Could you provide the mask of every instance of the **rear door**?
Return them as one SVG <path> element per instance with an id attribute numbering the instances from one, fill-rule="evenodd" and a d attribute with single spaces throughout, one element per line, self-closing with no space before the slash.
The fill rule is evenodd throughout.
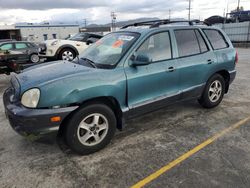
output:
<path id="1" fill-rule="evenodd" d="M 136 50 L 135 54 L 144 54 L 150 57 L 152 61 L 149 65 L 133 67 L 128 66 L 125 70 L 127 75 L 128 101 L 128 105 L 130 109 L 134 109 L 140 107 L 144 110 L 147 111 L 146 105 L 150 106 L 151 109 L 157 108 L 160 106 L 164 106 L 164 102 L 168 103 L 168 102 L 172 101 L 177 100 L 179 96 L 178 79 L 179 75 L 177 61 L 172 58 L 172 51 L 171 44 L 170 35 L 168 31 L 161 32 L 155 33 L 146 38 L 144 42 Z"/>
<path id="2" fill-rule="evenodd" d="M 28 43 L 22 42 L 19 42 L 15 43 L 15 50 L 20 52 L 23 54 L 19 56 L 18 61 L 24 62 L 29 61 L 29 53 L 30 55 L 29 46 L 26 44 Z"/>
<path id="3" fill-rule="evenodd" d="M 235 57 L 236 53 L 234 48 L 229 40 L 227 41 L 224 35 L 219 30 L 215 29 L 211 29 L 207 28 L 209 29 L 203 29 L 203 30 L 209 41 L 215 55 L 216 55 L 217 61 L 218 62 L 216 67 L 213 67 L 220 70 L 226 70 L 233 71 L 235 68 Z"/>
<path id="4" fill-rule="evenodd" d="M 178 61 L 180 65 L 179 69 L 180 73 L 180 81 L 179 83 L 182 94 L 182 98 L 190 98 L 199 96 L 201 93 L 207 80 L 207 74 L 211 71 L 211 67 L 216 63 L 216 57 L 207 44 L 204 37 L 202 33 L 199 29 L 178 29 L 174 31 L 176 40 L 178 55 Z"/>

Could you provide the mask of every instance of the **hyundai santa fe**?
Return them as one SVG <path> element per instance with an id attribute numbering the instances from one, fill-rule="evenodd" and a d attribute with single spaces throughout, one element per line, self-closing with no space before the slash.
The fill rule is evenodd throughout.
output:
<path id="1" fill-rule="evenodd" d="M 103 148 L 111 141 L 116 129 L 122 130 L 125 120 L 158 109 L 179 101 L 195 99 L 205 108 L 213 108 L 220 104 L 225 93 L 228 93 L 230 83 L 234 80 L 236 73 L 235 67 L 237 62 L 238 56 L 227 35 L 221 30 L 217 28 L 189 22 L 182 24 L 167 20 L 156 20 L 152 21 L 137 23 L 125 26 L 119 31 L 110 33 L 89 47 L 77 58 L 72 62 L 62 60 L 43 64 L 25 70 L 20 74 L 12 75 L 11 85 L 5 92 L 3 97 L 6 114 L 13 129 L 25 137 L 39 138 L 56 133 L 62 133 L 66 142 L 71 149 L 80 154 L 90 154 Z"/>

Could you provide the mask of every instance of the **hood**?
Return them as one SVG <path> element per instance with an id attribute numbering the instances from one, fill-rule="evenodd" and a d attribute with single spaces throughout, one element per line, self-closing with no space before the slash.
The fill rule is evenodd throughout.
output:
<path id="1" fill-rule="evenodd" d="M 51 82 L 64 79 L 66 77 L 74 76 L 74 75 L 78 74 L 82 74 L 91 73 L 95 71 L 96 71 L 96 69 L 87 67 L 85 66 L 66 61 L 54 61 L 56 62 L 51 62 L 32 67 L 28 69 L 17 75 L 16 76 L 21 87 L 21 92 L 34 87 L 39 87 L 48 83 Z"/>
<path id="2" fill-rule="evenodd" d="M 85 42 L 79 41 L 68 40 L 60 39 L 54 39 L 50 40 L 47 40 L 45 41 L 46 45 L 50 46 L 53 42 L 57 41 L 57 45 L 68 44 L 76 45 L 77 44 L 85 44 Z"/>

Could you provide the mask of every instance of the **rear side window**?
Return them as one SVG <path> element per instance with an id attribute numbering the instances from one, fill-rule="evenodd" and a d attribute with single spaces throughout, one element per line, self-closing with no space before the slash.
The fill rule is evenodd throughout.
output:
<path id="1" fill-rule="evenodd" d="M 214 50 L 226 48 L 229 46 L 228 44 L 225 40 L 224 36 L 222 35 L 220 31 L 211 29 L 203 29 L 203 30 L 212 46 Z"/>
<path id="2" fill-rule="evenodd" d="M 9 50 L 13 49 L 13 44 L 3 44 L 0 48 L 0 49 L 4 51 L 5 50 Z"/>
<path id="3" fill-rule="evenodd" d="M 195 30 L 176 30 L 175 33 L 175 35 L 177 43 L 178 50 L 179 56 L 180 57 L 188 56 L 198 54 L 200 53 L 200 48 L 199 43 L 196 36 Z"/>
<path id="4" fill-rule="evenodd" d="M 172 58 L 171 45 L 170 41 L 169 32 L 160 32 L 162 33 L 158 33 L 151 36 L 147 39 L 144 42 L 139 48 L 137 51 L 137 53 L 148 55 L 152 60 L 153 62 L 166 60 Z"/>
<path id="5" fill-rule="evenodd" d="M 198 30 L 195 30 L 196 35 L 199 43 L 200 49 L 201 52 L 204 53 L 202 52 L 207 52 L 208 50 L 207 44 L 205 43 L 204 38 L 203 38 Z"/>

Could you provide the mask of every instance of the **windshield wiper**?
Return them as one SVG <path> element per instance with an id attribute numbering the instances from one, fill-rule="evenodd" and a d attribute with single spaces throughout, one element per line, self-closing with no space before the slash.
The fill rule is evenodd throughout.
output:
<path id="1" fill-rule="evenodd" d="M 80 58 L 81 60 L 85 60 L 84 61 L 89 63 L 92 67 L 97 68 L 96 64 L 92 61 L 90 59 L 84 58 Z"/>

